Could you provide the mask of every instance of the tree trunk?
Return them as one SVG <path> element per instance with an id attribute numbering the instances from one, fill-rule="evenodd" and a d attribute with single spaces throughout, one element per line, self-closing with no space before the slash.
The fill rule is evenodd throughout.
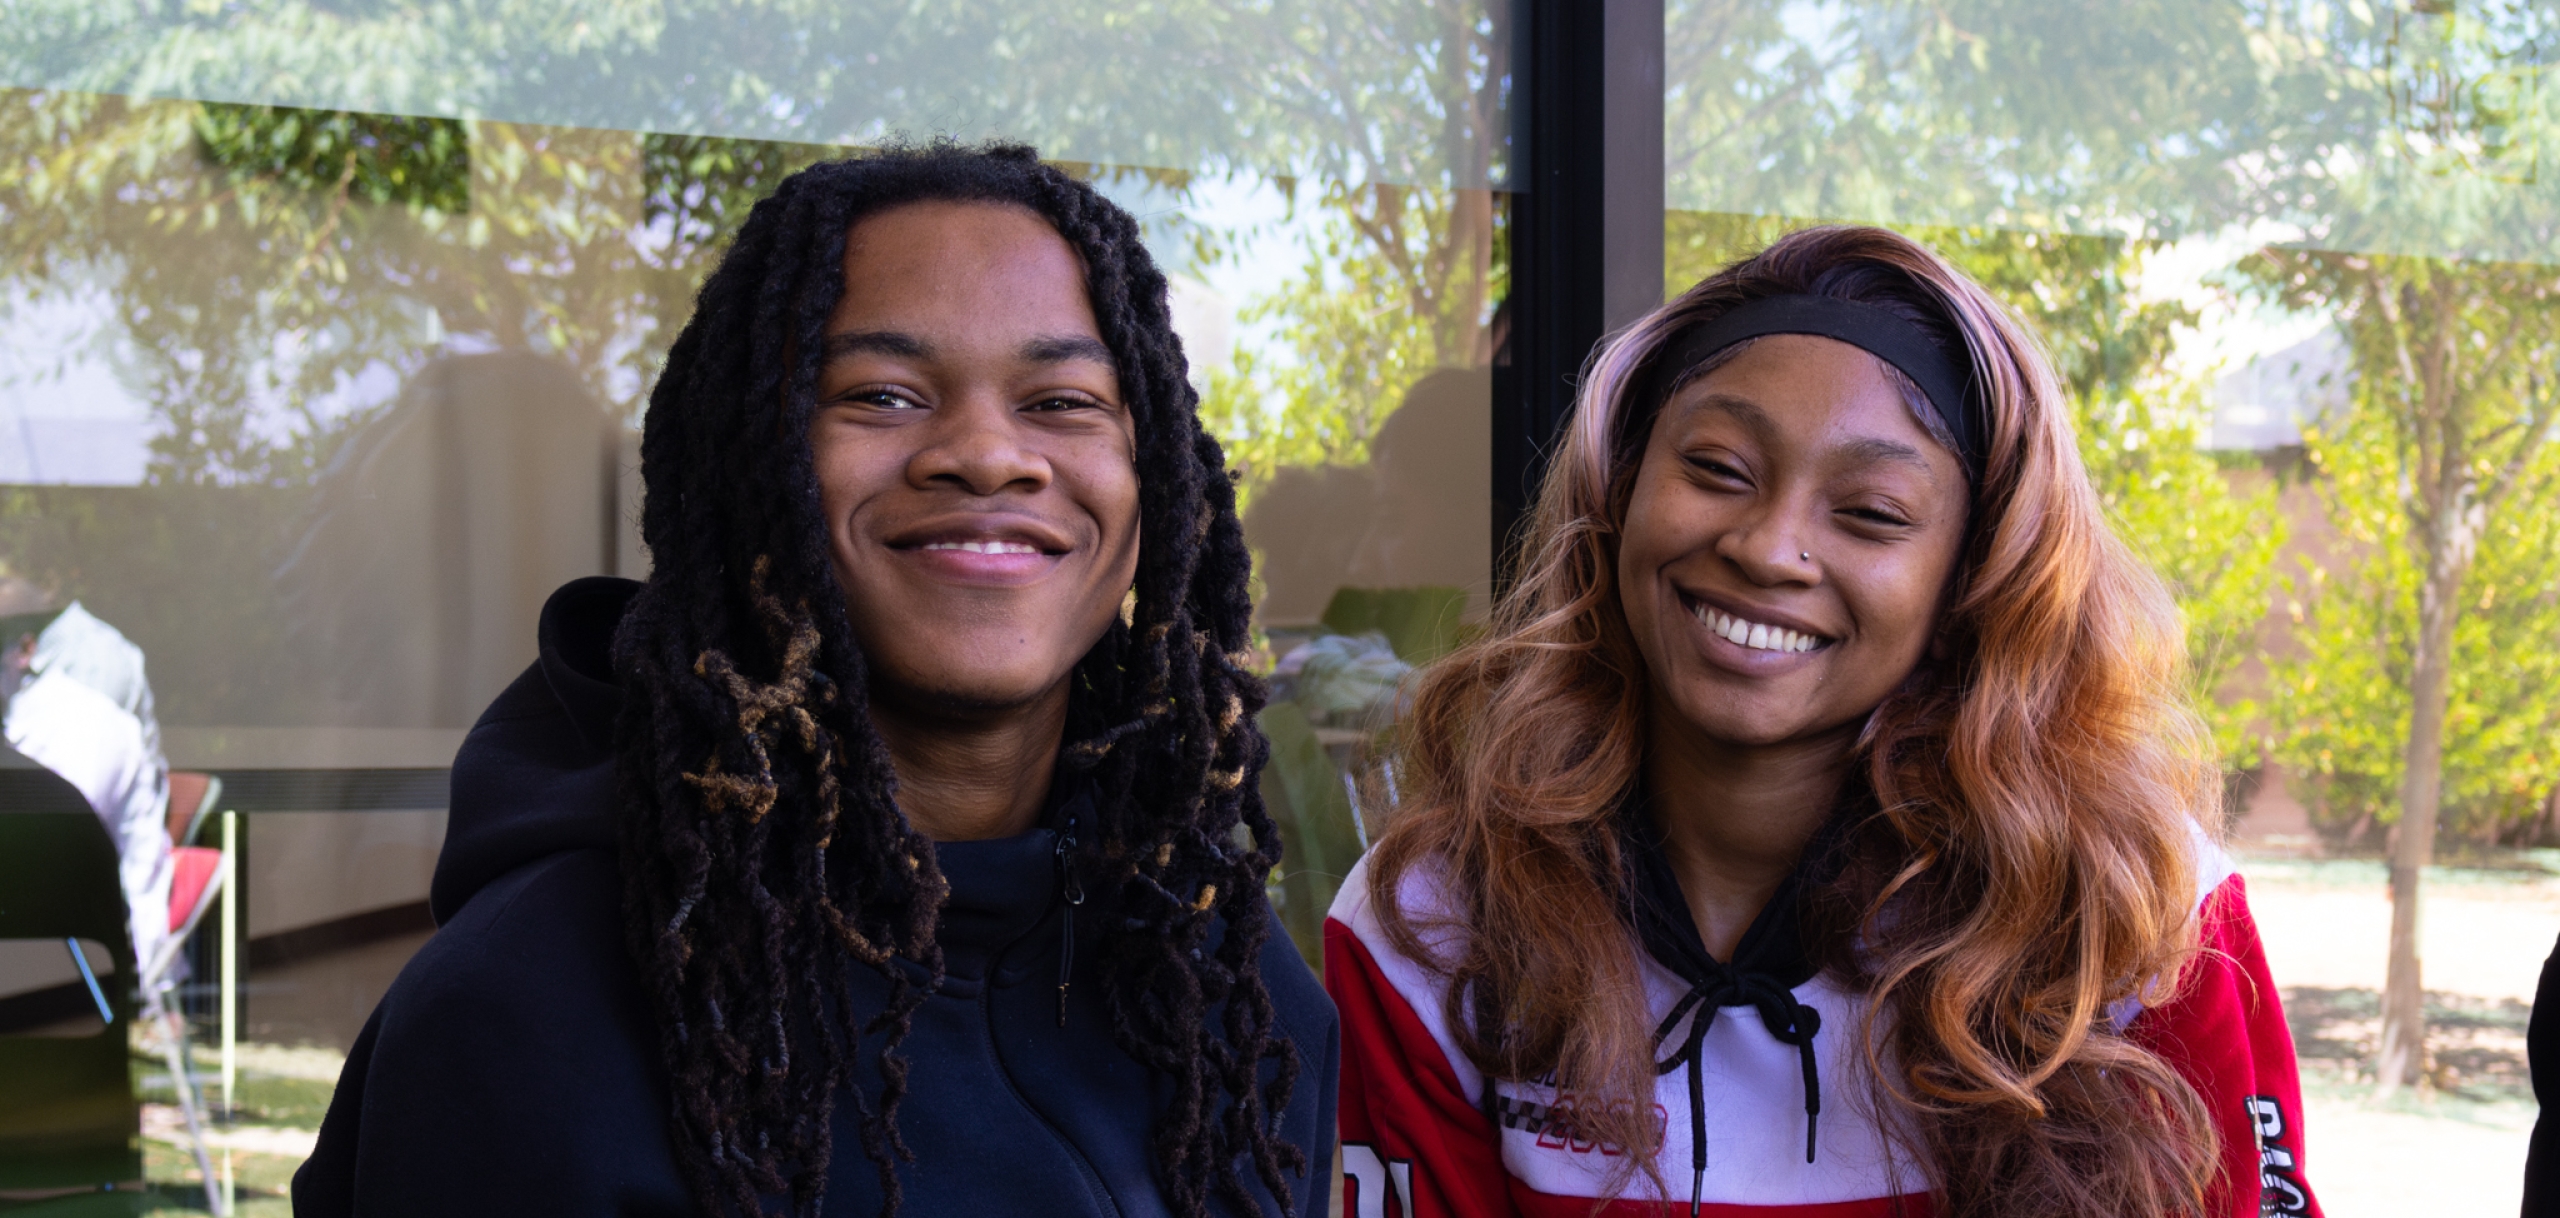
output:
<path id="1" fill-rule="evenodd" d="M 2452 637 L 2462 570 L 2442 538 L 2420 591 L 2420 627 L 2412 667 L 2412 714 L 2405 750 L 2400 817 L 2390 854 L 2389 875 L 2392 915 L 2377 1081 L 2380 1096 L 2423 1081 L 2426 1065 L 2421 959 L 2418 947 L 2421 873 L 2430 862 L 2440 802 L 2444 731 L 2448 708 Z"/>
<path id="2" fill-rule="evenodd" d="M 2457 388 L 2460 365 L 2455 291 L 2441 282 L 2425 297 L 2405 286 L 2406 321 L 2419 341 L 2406 345 L 2420 398 L 2408 478 L 2419 510 L 2411 513 L 2413 556 L 2420 571 L 2417 629 L 2410 658 L 2411 717 L 2403 757 L 2399 820 L 2390 855 L 2389 878 L 2393 912 L 2376 1073 L 2378 1097 L 2424 1081 L 2427 1067 L 2420 952 L 2420 885 L 2423 869 L 2430 863 L 2441 800 L 2445 725 L 2448 716 L 2454 628 L 2460 612 L 2460 594 L 2476 538 L 2467 412 Z"/>

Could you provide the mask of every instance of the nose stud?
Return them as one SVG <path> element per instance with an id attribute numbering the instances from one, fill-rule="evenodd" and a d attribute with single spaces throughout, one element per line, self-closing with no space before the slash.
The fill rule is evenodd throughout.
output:
<path id="1" fill-rule="evenodd" d="M 1809 552 L 1800 552 L 1799 557 L 1801 561 L 1809 561 L 1810 557 Z"/>

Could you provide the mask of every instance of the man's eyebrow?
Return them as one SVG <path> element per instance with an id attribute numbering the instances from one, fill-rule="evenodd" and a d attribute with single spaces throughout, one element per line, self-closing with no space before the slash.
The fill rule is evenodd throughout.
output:
<path id="1" fill-rule="evenodd" d="M 894 331 L 854 331 L 829 334 L 822 342 L 821 361 L 825 362 L 853 355 L 868 353 L 905 358 L 929 358 L 933 352 L 930 345 L 912 335 Z"/>
<path id="2" fill-rule="evenodd" d="M 1024 342 L 1018 350 L 1019 357 L 1028 363 L 1053 364 L 1074 361 L 1089 361 L 1109 367 L 1116 365 L 1116 358 L 1108 346 L 1098 339 L 1090 336 L 1070 335 L 1037 338 Z"/>

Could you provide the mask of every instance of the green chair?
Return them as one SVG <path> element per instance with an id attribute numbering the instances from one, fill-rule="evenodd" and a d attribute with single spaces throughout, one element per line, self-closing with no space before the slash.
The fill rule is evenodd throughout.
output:
<path id="1" fill-rule="evenodd" d="M 85 1037 L 0 1036 L 0 1215 L 138 1214 L 143 1197 L 138 1105 L 133 1093 L 128 1049 L 131 981 L 135 973 L 114 845 L 97 817 L 71 785 L 0 745 L 0 939 L 89 939 L 106 946 L 114 965 L 99 990 L 111 1015 L 102 1031 Z"/>
<path id="2" fill-rule="evenodd" d="M 1418 667 L 1440 658 L 1466 640 L 1473 630 L 1463 622 L 1467 599 L 1464 589 L 1448 586 L 1427 586 L 1403 588 L 1338 588 L 1320 619 L 1328 630 L 1341 635 L 1357 635 L 1374 630 L 1384 635 L 1402 661 Z"/>
<path id="3" fill-rule="evenodd" d="M 1279 829 L 1285 853 L 1279 877 L 1281 923 L 1311 968 L 1322 970 L 1322 923 L 1342 880 L 1365 848 L 1365 832 L 1358 820 L 1345 774 L 1329 755 L 1302 709 L 1290 702 L 1277 702 L 1265 708 L 1258 720 L 1273 750 L 1260 782 L 1266 809 Z"/>

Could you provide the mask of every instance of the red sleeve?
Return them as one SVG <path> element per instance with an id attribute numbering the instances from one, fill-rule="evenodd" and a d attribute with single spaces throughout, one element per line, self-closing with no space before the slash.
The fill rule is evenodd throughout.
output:
<path id="1" fill-rule="evenodd" d="M 2201 912 L 2203 952 L 2176 1000 L 2136 1017 L 2131 1035 L 2172 1064 L 2200 1094 L 2221 1137 L 2223 1170 L 2203 1212 L 2209 1218 L 2259 1218 L 2260 1214 L 2318 1218 L 2322 1212 L 2305 1177 L 2301 1097 L 2294 1047 L 2247 902 L 2242 878 L 2233 874 L 2208 897 Z"/>
<path id="2" fill-rule="evenodd" d="M 1343 1149 L 1344 1218 L 1467 1218 L 1514 1213 L 1494 1127 L 1463 1088 L 1437 1040 L 1385 976 L 1365 944 L 1341 921 L 1327 920 L 1323 979 L 1341 1014 L 1342 1042 L 1339 1126 Z"/>

